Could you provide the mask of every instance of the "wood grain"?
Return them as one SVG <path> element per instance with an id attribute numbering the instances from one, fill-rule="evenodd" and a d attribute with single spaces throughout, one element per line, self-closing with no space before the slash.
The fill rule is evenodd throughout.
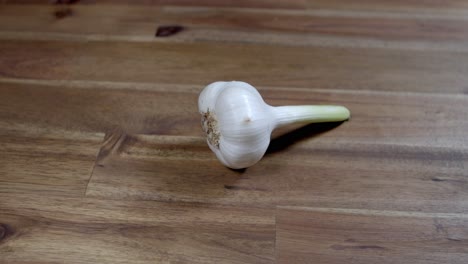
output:
<path id="1" fill-rule="evenodd" d="M 0 30 L 6 38 L 8 33 L 17 35 L 21 32 L 36 32 L 36 36 L 55 38 L 66 37 L 72 39 L 86 36 L 90 39 L 111 38 L 132 41 L 155 41 L 154 34 L 157 27 L 164 25 L 177 25 L 183 27 L 184 31 L 165 39 L 172 41 L 221 41 L 263 43 L 276 43 L 292 45 L 324 45 L 326 40 L 329 46 L 346 44 L 341 41 L 332 41 L 345 37 L 354 39 L 353 43 L 377 47 L 379 43 L 384 42 L 389 46 L 396 48 L 415 48 L 423 49 L 431 46 L 431 41 L 436 41 L 439 49 L 447 48 L 445 44 L 461 49 L 467 44 L 468 36 L 466 14 L 457 15 L 452 13 L 446 14 L 438 12 L 420 14 L 416 13 L 382 13 L 320 10 L 292 11 L 261 9 L 205 8 L 156 7 L 91 5 L 65 6 L 9 5 L 0 9 Z M 419 45 L 411 44 L 419 40 Z M 101 14 L 109 14 L 106 18 Z M 276 37 L 283 34 L 283 38 Z M 242 35 L 249 37 L 238 37 Z"/>
<path id="2" fill-rule="evenodd" d="M 154 43 L 100 42 L 36 41 L 0 41 L 0 77 L 52 80 L 82 80 L 128 82 L 150 82 L 188 84 L 203 86 L 215 80 L 243 80 L 257 86 L 272 86 L 385 91 L 404 91 L 446 93 L 466 93 L 466 83 L 468 83 L 468 69 L 465 64 L 468 59 L 468 53 L 448 52 L 422 52 L 395 50 L 341 48 L 318 47 L 314 48 L 231 44 L 191 43 Z M 246 66 L 250 71 L 245 71 Z"/>
<path id="3" fill-rule="evenodd" d="M 420 214 L 413 214 L 398 212 L 389 212 L 358 210 L 346 210 L 300 209 L 282 208 L 277 211 L 277 244 L 276 244 L 278 263 L 377 263 L 465 263 L 468 256 L 467 244 L 468 232 L 467 233 L 468 219 L 466 215 Z"/>
<path id="4" fill-rule="evenodd" d="M 87 191 L 87 196 L 107 199 L 197 202 L 255 207 L 272 207 L 278 205 L 325 206 L 335 207 L 364 208 L 435 211 L 446 212 L 466 212 L 467 162 L 468 153 L 466 149 L 420 147 L 388 144 L 359 144 L 341 141 L 332 143 L 336 138 L 319 137 L 315 139 L 309 133 L 309 140 L 289 147 L 280 142 L 274 142 L 265 158 L 257 165 L 240 172 L 227 169 L 221 165 L 206 146 L 204 139 L 196 137 L 164 136 L 134 136 L 121 133 L 114 133 L 108 136 L 99 156 L 95 170 Z M 287 152 L 279 151 L 287 147 Z"/>
<path id="5" fill-rule="evenodd" d="M 468 202 L 468 87 L 468 3 L 462 0 L 385 1 L 381 0 L 272 0 L 220 0 L 56 1 L 36 0 L 14 1 L 0 1 L 0 213 L 0 263 L 468 263 L 467 238 Z M 303 127 L 294 126 L 275 132 L 266 156 L 256 165 L 245 170 L 230 170 L 221 165 L 205 143 L 197 107 L 197 95 L 206 84 L 221 80 L 242 80 L 258 87 L 266 102 L 272 105 L 332 104 L 349 107 L 352 119 L 340 124 L 316 124 Z"/>
<path id="6" fill-rule="evenodd" d="M 0 236 L 0 262 L 7 263 L 173 263 L 274 263 L 273 257 L 275 233 L 273 213 L 266 210 L 190 204 L 168 204 L 152 202 L 110 201 L 90 199 L 69 198 L 26 195 L 12 195 L 1 193 L 0 198 L 0 233 L 5 235 Z"/>
<path id="7" fill-rule="evenodd" d="M 216 0 L 199 0 L 195 2 L 188 0 L 98 0 L 100 1 L 92 0 L 59 0 L 55 1 L 43 0 L 23 0 L 19 1 L 11 0 L 3 0 L 3 3 L 8 4 L 54 4 L 65 5 L 96 4 L 119 5 L 142 5 L 147 6 L 151 5 L 164 6 L 168 5 L 171 6 L 202 6 L 225 7 L 256 8 L 288 9 L 303 9 L 307 6 L 306 0 L 224 0 L 220 1 Z"/>
<path id="8" fill-rule="evenodd" d="M 203 136 L 197 106 L 197 97 L 203 86 L 187 85 L 98 82 L 77 82 L 22 81 L 3 79 L 0 94 L 4 100 L 1 118 L 10 122 L 14 121 L 71 130 L 80 130 L 94 132 L 106 132 L 118 128 L 129 134 L 171 135 L 180 136 Z M 273 105 L 332 104 L 344 105 L 352 111 L 352 122 L 345 123 L 343 127 L 322 135 L 321 140 L 328 138 L 334 142 L 372 143 L 437 147 L 445 148 L 450 147 L 461 148 L 468 145 L 465 131 L 468 125 L 464 118 L 468 104 L 466 96 L 462 95 L 368 92 L 336 90 L 304 89 L 273 87 L 259 87 L 266 102 Z"/>
<path id="9" fill-rule="evenodd" d="M 19 122 L 54 129 L 63 129 L 73 131 L 104 132 L 119 128 L 131 133 L 154 134 L 181 134 L 202 135 L 199 123 L 199 115 L 196 109 L 197 93 L 200 87 L 156 84 L 141 84 L 106 82 L 52 82 L 5 80 L 0 83 L 0 96 L 2 100 L 2 110 L 0 114 L 0 118 L 9 122 Z"/>
<path id="10" fill-rule="evenodd" d="M 77 6 L 83 4 L 87 5 L 91 4 L 124 5 L 166 6 L 189 6 L 193 7 L 202 6 L 256 8 L 301 9 L 324 9 L 339 10 L 343 9 L 348 10 L 367 10 L 375 12 L 380 11 L 398 11 L 411 12 L 431 11 L 442 12 L 446 11 L 453 12 L 462 12 L 468 10 L 468 4 L 462 0 L 413 0 L 409 1 L 405 0 L 388 1 L 382 0 L 359 0 L 355 1 L 339 0 L 248 0 L 240 0 L 236 1 L 230 0 L 200 0 L 195 2 L 188 0 L 102 0 L 98 1 L 94 0 L 59 0 L 55 1 L 45 0 L 3 0 L 0 4 L 44 4 L 48 5 L 60 3 L 63 5 L 72 5 Z"/>
<path id="11" fill-rule="evenodd" d="M 79 197 L 83 196 L 91 175 L 95 160 L 103 139 L 103 133 L 90 133 L 72 132 L 55 129 L 46 129 L 29 125 L 21 125 L 5 122 L 2 118 L 0 133 L 0 145 L 3 156 L 0 160 L 0 193 L 40 193 L 50 195 L 55 194 L 63 196 L 72 196 Z"/>
<path id="12" fill-rule="evenodd" d="M 343 9 L 348 10 L 366 10 L 374 12 L 381 11 L 389 11 L 393 12 L 397 11 L 408 12 L 418 12 L 420 13 L 429 11 L 442 12 L 466 12 L 468 9 L 468 5 L 466 1 L 460 0 L 451 0 L 447 1 L 443 0 L 409 0 L 411 1 L 403 0 L 390 1 L 382 0 L 359 0 L 355 1 L 337 0 L 307 0 L 307 8 L 314 9 L 326 9 L 339 10 Z"/>

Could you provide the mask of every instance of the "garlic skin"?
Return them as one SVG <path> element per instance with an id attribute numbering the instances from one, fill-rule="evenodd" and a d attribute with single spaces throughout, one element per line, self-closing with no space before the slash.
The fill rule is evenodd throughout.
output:
<path id="1" fill-rule="evenodd" d="M 341 106 L 288 106 L 274 107 L 266 104 L 257 90 L 248 83 L 237 81 L 229 82 L 214 82 L 205 87 L 200 94 L 198 102 L 199 111 L 202 116 L 202 126 L 207 136 L 207 142 L 210 148 L 224 165 L 233 169 L 240 169 L 252 166 L 262 158 L 269 146 L 271 134 L 275 128 L 295 123 L 306 123 L 319 122 L 342 121 L 349 119 L 349 110 Z"/>

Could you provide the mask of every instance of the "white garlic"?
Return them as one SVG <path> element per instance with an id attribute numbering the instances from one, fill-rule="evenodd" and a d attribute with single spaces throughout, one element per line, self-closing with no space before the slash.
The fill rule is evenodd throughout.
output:
<path id="1" fill-rule="evenodd" d="M 257 90 L 248 83 L 237 81 L 229 82 L 215 82 L 206 86 L 199 96 L 198 106 L 202 117 L 202 126 L 207 136 L 207 142 L 210 148 L 225 166 L 235 169 L 247 168 L 258 162 L 263 156 L 268 148 L 272 131 L 279 127 L 295 123 L 308 123 L 342 121 L 349 119 L 350 113 L 347 108 L 340 106 L 286 106 L 274 107 L 265 103 Z"/>

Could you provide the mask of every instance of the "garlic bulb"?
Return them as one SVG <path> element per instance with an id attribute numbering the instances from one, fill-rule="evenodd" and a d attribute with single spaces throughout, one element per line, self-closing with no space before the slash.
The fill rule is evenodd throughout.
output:
<path id="1" fill-rule="evenodd" d="M 229 82 L 215 82 L 206 86 L 199 96 L 198 106 L 202 117 L 202 126 L 207 136 L 207 142 L 210 148 L 225 166 L 235 169 L 246 168 L 255 164 L 262 158 L 268 148 L 272 131 L 279 127 L 295 123 L 307 123 L 341 121 L 349 119 L 350 113 L 347 108 L 340 106 L 286 106 L 274 107 L 265 103 L 257 90 L 248 83 L 237 81 Z"/>

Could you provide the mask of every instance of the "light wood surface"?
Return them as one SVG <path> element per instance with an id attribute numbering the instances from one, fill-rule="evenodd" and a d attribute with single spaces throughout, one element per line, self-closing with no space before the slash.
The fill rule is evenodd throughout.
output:
<path id="1" fill-rule="evenodd" d="M 55 1 L 36 0 L 18 1 L 0 1 L 0 217 L 0 263 L 456 263 L 468 263 L 468 65 L 468 4 L 464 1 L 371 1 L 317 0 L 193 1 L 183 0 Z M 276 132 L 266 156 L 253 167 L 238 172 L 221 166 L 204 141 L 197 106 L 197 95 L 206 84 L 220 80 L 243 80 L 257 87 L 270 105 L 333 104 L 343 105 L 351 109 L 352 119 L 341 124 L 314 124 L 302 128 L 292 127 Z"/>

